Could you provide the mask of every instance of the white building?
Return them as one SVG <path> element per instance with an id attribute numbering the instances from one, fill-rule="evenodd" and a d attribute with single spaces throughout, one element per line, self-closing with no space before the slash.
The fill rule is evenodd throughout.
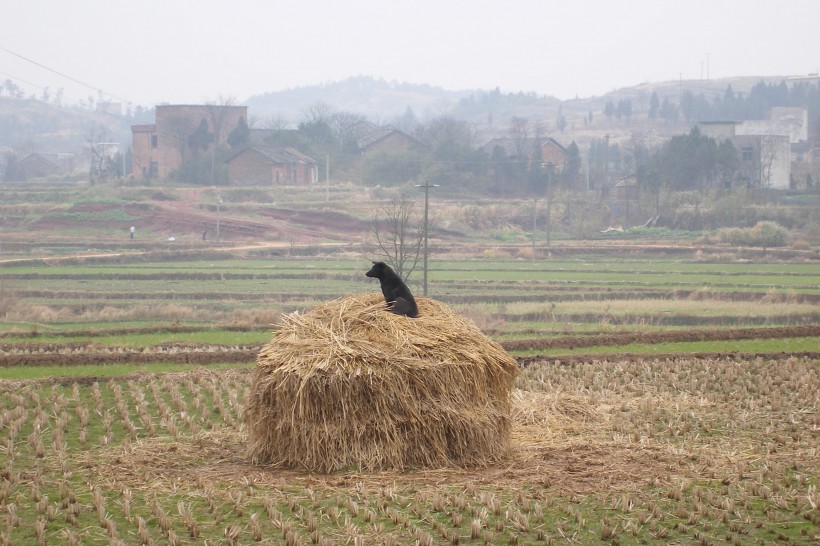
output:
<path id="1" fill-rule="evenodd" d="M 769 120 L 701 122 L 697 125 L 702 135 L 711 137 L 719 143 L 729 139 L 738 151 L 740 162 L 740 175 L 751 185 L 775 189 L 786 189 L 790 188 L 791 164 L 791 145 L 807 141 L 808 119 L 807 110 L 800 108 L 777 107 L 772 109 Z"/>

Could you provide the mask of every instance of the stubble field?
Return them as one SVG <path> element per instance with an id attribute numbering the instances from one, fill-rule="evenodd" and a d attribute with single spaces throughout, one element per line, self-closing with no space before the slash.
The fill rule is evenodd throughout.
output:
<path id="1" fill-rule="evenodd" d="M 543 259 L 517 259 L 498 249 L 479 258 L 434 259 L 429 293 L 471 319 L 517 358 L 522 368 L 513 395 L 511 450 L 503 465 L 363 474 L 355 468 L 326 476 L 249 464 L 242 413 L 255 356 L 282 314 L 310 308 L 341 295 L 379 290 L 364 277 L 367 261 L 354 249 L 343 247 L 323 255 L 299 256 L 244 249 L 217 253 L 174 251 L 64 259 L 27 258 L 0 266 L 3 319 L 0 346 L 0 544 L 813 544 L 820 538 L 818 431 L 820 427 L 820 276 L 815 262 L 772 260 L 714 263 L 689 254 L 648 252 L 572 252 Z"/>

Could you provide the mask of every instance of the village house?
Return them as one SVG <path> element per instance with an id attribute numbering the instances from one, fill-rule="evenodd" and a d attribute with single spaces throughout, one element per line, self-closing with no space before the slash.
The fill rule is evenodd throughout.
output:
<path id="1" fill-rule="evenodd" d="M 228 168 L 228 180 L 230 184 L 255 184 L 278 185 L 311 184 L 318 182 L 318 166 L 315 160 L 293 148 L 274 148 L 252 147 L 238 152 L 226 160 Z"/>
<path id="2" fill-rule="evenodd" d="M 208 154 L 213 146 L 227 145 L 229 134 L 239 126 L 242 120 L 247 124 L 247 106 L 212 105 L 160 105 L 155 107 L 155 123 L 150 125 L 132 125 L 132 150 L 131 173 L 135 179 L 165 179 L 185 163 L 195 158 L 200 154 Z"/>
<path id="3" fill-rule="evenodd" d="M 552 166 L 554 175 L 562 172 L 566 166 L 568 154 L 566 149 L 559 143 L 551 137 L 544 137 L 540 138 L 496 138 L 483 145 L 482 149 L 490 158 L 497 147 L 503 150 L 506 158 L 526 158 L 528 162 L 536 160 L 540 154 L 540 160 L 542 164 Z"/>
<path id="4" fill-rule="evenodd" d="M 362 160 L 377 153 L 404 152 L 412 150 L 419 147 L 420 143 L 414 138 L 400 130 L 388 127 L 375 127 L 363 134 L 357 141 L 357 145 L 358 151 Z"/>
<path id="5" fill-rule="evenodd" d="M 22 181 L 53 176 L 65 175 L 73 172 L 75 168 L 74 161 L 74 155 L 69 153 L 57 154 L 39 153 L 35 152 L 27 155 L 21 159 L 9 162 L 6 166 L 6 171 L 3 178 L 6 181 Z"/>

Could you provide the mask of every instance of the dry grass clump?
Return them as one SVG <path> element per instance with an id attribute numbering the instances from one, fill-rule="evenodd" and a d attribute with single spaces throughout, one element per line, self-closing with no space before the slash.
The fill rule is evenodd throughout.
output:
<path id="1" fill-rule="evenodd" d="M 445 304 L 426 298 L 418 298 L 419 317 L 412 319 L 387 312 L 380 294 L 365 294 L 334 300 L 304 314 L 287 314 L 270 342 L 260 353 L 245 411 L 250 441 L 250 456 L 254 462 L 326 472 L 350 467 L 362 470 L 403 469 L 410 467 L 481 466 L 499 460 L 508 447 L 510 428 L 510 394 L 517 372 L 516 361 L 468 320 L 456 314 Z"/>

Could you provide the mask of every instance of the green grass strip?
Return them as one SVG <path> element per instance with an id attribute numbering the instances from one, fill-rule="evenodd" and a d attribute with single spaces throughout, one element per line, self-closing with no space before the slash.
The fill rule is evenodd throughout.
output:
<path id="1" fill-rule="evenodd" d="M 193 364 L 154 363 L 146 364 L 122 364 L 100 365 L 56 366 L 20 367 L 0 368 L 0 380 L 27 380 L 66 377 L 72 378 L 91 377 L 113 378 L 136 373 L 165 373 L 190 371 L 205 367 Z M 219 370 L 235 368 L 252 368 L 254 363 L 225 363 L 206 366 L 208 370 Z"/>
<path id="2" fill-rule="evenodd" d="M 626 353 L 652 355 L 650 354 L 721 352 L 762 353 L 783 352 L 797 352 L 820 351 L 820 337 L 800 337 L 798 338 L 787 338 L 740 340 L 683 342 L 676 342 L 652 344 L 640 343 L 635 343 L 623 345 L 614 345 L 583 347 L 575 349 L 558 348 L 532 351 L 511 351 L 511 354 L 524 356 L 533 355 L 575 355 L 579 354 L 604 355 Z"/>

